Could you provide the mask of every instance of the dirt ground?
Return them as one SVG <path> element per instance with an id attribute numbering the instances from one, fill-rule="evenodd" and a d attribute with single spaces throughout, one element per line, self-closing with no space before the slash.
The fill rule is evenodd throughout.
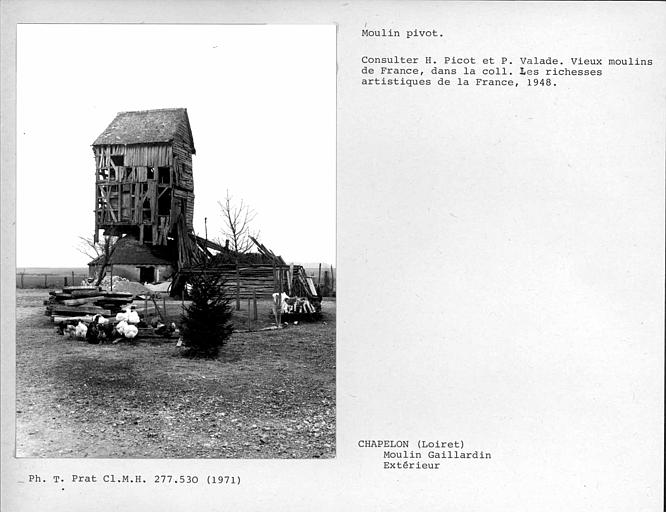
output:
<path id="1" fill-rule="evenodd" d="M 234 333 L 217 360 L 192 360 L 181 357 L 175 341 L 149 340 L 101 345 L 92 345 L 58 335 L 48 317 L 43 315 L 46 290 L 17 290 L 17 457 L 267 458 L 326 458 L 335 456 L 335 300 L 324 299 L 321 322 L 292 325 L 280 330 Z M 268 325 L 267 307 L 259 307 L 260 318 Z M 246 328 L 241 317 L 236 325 Z"/>

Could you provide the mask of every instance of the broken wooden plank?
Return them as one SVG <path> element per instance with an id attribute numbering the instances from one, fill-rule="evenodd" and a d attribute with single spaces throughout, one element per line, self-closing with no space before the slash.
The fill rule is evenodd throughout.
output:
<path id="1" fill-rule="evenodd" d="M 51 318 L 52 322 L 56 323 L 63 322 L 75 322 L 79 321 L 84 322 L 92 322 L 94 317 L 92 315 L 76 316 L 68 316 L 52 315 Z"/>
<path id="2" fill-rule="evenodd" d="M 98 286 L 91 286 L 88 285 L 84 286 L 67 286 L 62 288 L 63 292 L 67 293 L 71 292 L 75 290 L 95 290 L 99 291 L 102 289 Z"/>
<path id="3" fill-rule="evenodd" d="M 99 300 L 105 298 L 102 296 L 93 296 L 95 297 L 90 297 L 75 299 L 70 299 L 59 301 L 59 304 L 62 304 L 66 306 L 79 306 L 87 304 L 92 304 Z"/>
<path id="4" fill-rule="evenodd" d="M 104 292 L 103 295 L 104 297 L 113 298 L 129 298 L 133 297 L 134 294 L 130 292 L 112 291 L 114 292 Z"/>
<path id="5" fill-rule="evenodd" d="M 106 302 L 112 304 L 123 304 L 130 303 L 133 301 L 132 297 L 112 297 L 102 296 L 93 302 L 98 303 Z"/>
<path id="6" fill-rule="evenodd" d="M 49 295 L 52 297 L 59 298 L 64 298 L 66 299 L 73 298 L 73 294 L 69 293 L 54 291 L 49 291 Z"/>
<path id="7" fill-rule="evenodd" d="M 48 308 L 53 313 L 67 315 L 79 313 L 84 314 L 94 314 L 109 315 L 111 314 L 110 310 L 96 306 L 91 305 L 83 306 L 74 306 L 54 305 Z"/>
<path id="8" fill-rule="evenodd" d="M 101 295 L 99 290 L 97 289 L 91 289 L 89 290 L 72 290 L 71 293 L 72 296 L 77 299 L 80 298 L 84 298 L 93 297 Z"/>

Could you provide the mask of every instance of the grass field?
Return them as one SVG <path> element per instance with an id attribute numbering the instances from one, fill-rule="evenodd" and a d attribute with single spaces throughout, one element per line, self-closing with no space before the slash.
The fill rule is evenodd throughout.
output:
<path id="1" fill-rule="evenodd" d="M 335 300 L 323 300 L 323 321 L 289 326 L 281 330 L 234 333 L 218 360 L 191 360 L 182 358 L 174 340 L 124 342 L 114 345 L 93 345 L 58 335 L 47 317 L 43 315 L 45 290 L 17 290 L 17 457 L 122 457 L 177 458 L 325 458 L 335 456 Z M 265 305 L 258 310 L 263 323 L 270 324 Z M 241 311 L 235 323 L 243 325 L 246 312 Z"/>
<path id="2" fill-rule="evenodd" d="M 44 270 L 44 272 L 40 272 L 30 269 L 30 271 L 20 272 L 17 269 L 16 278 L 16 287 L 21 289 L 40 288 L 61 288 L 67 285 L 80 285 L 82 281 L 88 278 L 88 272 L 79 269 L 67 271 L 57 271 L 61 269 L 36 269 L 39 270 Z"/>

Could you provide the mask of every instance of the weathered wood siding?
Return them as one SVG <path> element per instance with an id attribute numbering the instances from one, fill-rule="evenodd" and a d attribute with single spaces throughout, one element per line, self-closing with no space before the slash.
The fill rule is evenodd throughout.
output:
<path id="1" fill-rule="evenodd" d="M 176 172 L 176 185 L 181 188 L 192 191 L 194 189 L 192 169 L 192 155 L 194 151 L 193 141 L 191 136 L 189 127 L 187 123 L 181 123 L 174 137 L 173 144 L 174 168 Z"/>
<path id="2" fill-rule="evenodd" d="M 138 231 L 140 240 L 150 237 L 152 243 L 167 244 L 167 237 L 175 230 L 179 214 L 183 214 L 187 231 L 191 231 L 193 227 L 194 201 L 192 164 L 193 142 L 188 122 L 181 122 L 170 143 L 110 144 L 93 146 L 96 165 L 95 218 L 95 239 L 99 229 L 109 229 L 115 232 L 130 233 Z M 168 170 L 168 180 L 160 180 L 160 175 Z M 122 166 L 119 158 L 113 161 L 114 156 L 122 156 Z M 161 202 L 163 211 L 159 211 Z M 169 212 L 164 207 L 165 201 Z"/>
<path id="3" fill-rule="evenodd" d="M 114 168 L 115 166 L 111 159 L 111 155 L 122 155 L 124 158 L 124 166 L 131 167 L 143 166 L 147 167 L 152 166 L 160 166 L 164 167 L 173 165 L 173 151 L 171 145 L 167 144 L 154 144 L 116 145 L 95 146 L 93 149 L 96 159 L 96 165 L 97 169 L 104 168 Z"/>
<path id="4" fill-rule="evenodd" d="M 188 190 L 193 191 L 194 187 L 192 168 L 192 156 L 186 148 L 174 141 L 173 152 L 174 158 L 175 180 L 178 187 Z"/>
<path id="5" fill-rule="evenodd" d="M 125 161 L 125 166 L 171 166 L 173 162 L 172 148 L 168 145 L 164 144 L 154 145 L 132 145 L 126 146 Z"/>
<path id="6" fill-rule="evenodd" d="M 182 211 L 185 215 L 186 223 L 188 230 L 193 228 L 194 199 L 194 192 L 176 188 L 173 193 L 174 203 L 174 212 L 181 213 Z M 185 204 L 184 212 L 180 205 Z"/>

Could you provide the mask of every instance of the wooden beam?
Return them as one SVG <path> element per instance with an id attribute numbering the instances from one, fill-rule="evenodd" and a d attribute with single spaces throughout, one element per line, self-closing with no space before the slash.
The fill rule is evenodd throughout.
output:
<path id="1" fill-rule="evenodd" d="M 105 186 L 100 184 L 99 188 L 100 192 L 100 196 L 101 198 L 107 206 L 107 210 L 111 213 L 112 219 L 114 222 L 118 222 L 114 212 L 109 200 L 106 196 L 105 193 Z"/>
<path id="2" fill-rule="evenodd" d="M 218 244 L 216 243 L 193 234 L 191 234 L 191 235 L 200 246 L 210 248 L 215 250 L 220 251 L 224 250 L 224 248 Z M 185 212 L 182 213 L 185 214 Z"/>

